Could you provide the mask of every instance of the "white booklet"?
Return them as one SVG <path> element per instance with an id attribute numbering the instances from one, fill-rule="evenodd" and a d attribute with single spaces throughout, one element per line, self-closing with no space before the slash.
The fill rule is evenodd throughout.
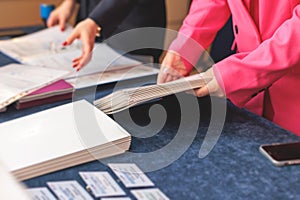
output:
<path id="1" fill-rule="evenodd" d="M 67 78 L 71 78 L 96 73 L 140 65 L 142 63 L 124 56 L 113 49 L 105 43 L 95 44 L 91 61 L 82 69 L 77 73 L 72 67 L 72 60 L 81 55 L 81 43 L 76 40 L 72 45 L 64 47 L 62 44 L 68 37 L 72 31 L 72 27 L 68 27 L 64 32 L 60 31 L 59 26 L 54 26 L 56 27 L 49 28 L 24 36 L 8 40 L 0 41 L 0 51 L 1 51 L 11 57 L 24 64 L 32 65 L 41 67 L 67 70 L 72 73 Z"/>
<path id="2" fill-rule="evenodd" d="M 49 69 L 26 65 L 15 64 L 12 64 L 0 67 L 0 81 L 1 79 L 0 86 L 0 110 L 5 108 L 8 105 L 12 103 L 25 96 L 31 92 L 39 88 L 47 85 L 62 78 L 62 77 L 67 75 L 70 72 L 66 71 L 57 69 Z"/>
<path id="3" fill-rule="evenodd" d="M 105 113 L 110 114 L 116 113 L 136 105 L 145 102 L 158 98 L 185 91 L 191 90 L 205 86 L 206 84 L 211 78 L 207 77 L 205 78 L 200 74 L 196 74 L 191 76 L 179 79 L 174 81 L 161 84 L 132 88 L 120 90 L 106 96 L 95 101 L 94 102 L 95 106 L 97 107 Z"/>
<path id="4" fill-rule="evenodd" d="M 14 175 L 21 180 L 30 178 L 90 161 L 122 153 L 129 149 L 131 138 L 129 133 L 114 121 L 87 101 L 82 100 L 76 102 L 67 104 L 6 122 L 0 124 L 0 157 Z"/>

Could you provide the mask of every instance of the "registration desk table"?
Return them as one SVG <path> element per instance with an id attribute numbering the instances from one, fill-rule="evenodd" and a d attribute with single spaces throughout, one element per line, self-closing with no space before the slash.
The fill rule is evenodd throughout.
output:
<path id="1" fill-rule="evenodd" d="M 129 123 L 123 122 L 122 126 L 132 134 L 132 143 L 129 152 L 140 155 L 132 159 L 127 153 L 114 157 L 123 162 L 138 162 L 142 160 L 144 165 L 153 166 L 160 166 L 167 158 L 157 153 L 155 157 L 147 160 L 145 155 L 163 148 L 174 140 L 180 123 L 184 123 L 185 127 L 193 126 L 193 124 L 200 124 L 192 143 L 181 156 L 169 165 L 154 171 L 147 172 L 148 177 L 154 182 L 155 186 L 160 189 L 171 199 L 190 199 L 300 199 L 300 166 L 274 167 L 259 151 L 259 145 L 269 143 L 299 141 L 299 138 L 268 121 L 244 110 L 237 108 L 228 101 L 227 106 L 226 119 L 221 136 L 211 152 L 205 158 L 199 158 L 199 150 L 207 131 L 210 121 L 210 98 L 201 98 L 197 100 L 201 113 L 199 122 L 189 117 L 180 122 L 181 118 L 180 107 L 176 96 L 172 95 L 163 99 L 134 107 L 130 110 L 131 118 L 140 129 L 136 129 Z M 81 185 L 85 186 L 78 173 L 82 171 L 107 171 L 114 177 L 114 175 L 102 161 L 91 162 L 24 181 L 28 187 L 44 187 L 48 181 L 71 180 L 77 180 Z M 164 107 L 167 118 L 163 128 L 156 134 L 148 138 L 138 137 L 142 134 L 156 132 L 147 126 L 150 122 L 149 111 L 150 107 L 159 104 Z M 0 114 L 0 123 L 72 101 L 64 101 L 51 104 L 17 111 L 13 106 L 9 106 L 6 112 Z M 114 84 L 99 86 L 96 91 L 96 99 L 112 91 Z M 182 139 L 182 143 L 192 135 L 187 128 Z M 88 94 L 92 91 L 87 90 L 82 92 L 82 96 L 88 99 L 94 95 Z M 176 148 L 171 149 L 168 155 L 176 154 L 176 149 L 180 149 L 181 141 Z M 127 195 L 133 198 L 128 190 L 120 183 Z M 0 61 L 8 62 L 4 55 L 0 55 Z M 194 98 L 187 94 L 179 94 L 187 98 Z"/>

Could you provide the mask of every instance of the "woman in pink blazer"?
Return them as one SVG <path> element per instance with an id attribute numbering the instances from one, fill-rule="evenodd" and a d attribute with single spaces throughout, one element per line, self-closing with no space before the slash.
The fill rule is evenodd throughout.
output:
<path id="1" fill-rule="evenodd" d="M 261 115 L 300 136 L 300 93 L 298 89 L 300 86 L 300 0 L 193 0 L 190 11 L 183 24 L 176 39 L 173 42 L 162 64 L 162 67 L 158 77 L 158 83 L 169 81 L 178 78 L 173 71 L 177 71 L 181 75 L 186 76 L 191 70 L 202 52 L 202 49 L 197 47 L 192 41 L 199 43 L 204 49 L 208 48 L 214 39 L 216 34 L 226 22 L 231 14 L 233 21 L 233 28 L 235 36 L 233 47 L 237 49 L 237 53 L 213 65 L 212 70 L 209 70 L 205 73 L 215 74 L 214 79 L 205 87 L 201 88 L 196 91 L 197 96 L 201 96 L 208 95 L 209 92 L 220 95 L 223 93 L 236 105 L 240 107 L 244 107 L 257 114 Z"/>

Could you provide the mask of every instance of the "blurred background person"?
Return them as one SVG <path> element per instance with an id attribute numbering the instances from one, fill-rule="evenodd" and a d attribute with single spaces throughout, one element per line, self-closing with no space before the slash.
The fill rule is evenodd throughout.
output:
<path id="1" fill-rule="evenodd" d="M 81 56 L 73 60 L 73 66 L 78 70 L 84 66 L 90 59 L 90 54 L 93 49 L 96 36 L 100 36 L 98 41 L 106 40 L 112 36 L 127 30 L 145 27 L 157 27 L 166 28 L 166 15 L 165 0 L 77 0 L 64 0 L 59 7 L 54 10 L 50 15 L 47 22 L 47 26 L 51 27 L 58 24 L 63 32 L 75 9 L 76 3 L 79 3 L 79 8 L 76 20 L 77 24 L 70 36 L 66 40 L 63 45 L 69 45 L 76 39 L 81 40 L 83 45 Z M 162 52 L 164 41 L 164 31 L 159 36 L 155 38 L 155 42 L 162 45 L 160 49 L 144 49 L 136 50 L 130 53 L 136 54 L 153 56 L 155 62 L 157 63 Z M 133 34 L 128 40 L 113 42 L 108 41 L 108 44 L 114 48 L 122 50 L 126 48 L 128 41 L 134 41 L 135 36 Z"/>

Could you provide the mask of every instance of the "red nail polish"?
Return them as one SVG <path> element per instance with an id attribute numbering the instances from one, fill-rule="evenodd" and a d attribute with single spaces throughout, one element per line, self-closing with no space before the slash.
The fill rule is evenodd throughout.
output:
<path id="1" fill-rule="evenodd" d="M 61 44 L 64 46 L 68 45 L 67 44 L 67 41 L 65 41 Z"/>

